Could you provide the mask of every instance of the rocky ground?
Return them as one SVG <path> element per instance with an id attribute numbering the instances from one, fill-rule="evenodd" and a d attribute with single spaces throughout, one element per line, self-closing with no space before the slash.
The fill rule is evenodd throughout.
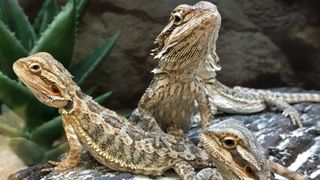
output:
<path id="1" fill-rule="evenodd" d="M 290 120 L 282 115 L 280 111 L 275 108 L 272 108 L 264 112 L 250 115 L 221 115 L 215 120 L 221 121 L 232 118 L 242 121 L 248 128 L 254 132 L 258 140 L 265 148 L 269 155 L 269 159 L 270 159 L 288 167 L 291 170 L 296 171 L 304 175 L 309 177 L 310 180 L 315 180 L 320 179 L 320 104 L 299 103 L 293 106 L 301 113 L 301 117 L 304 127 L 302 128 L 297 128 L 292 125 Z M 22 179 L 35 180 L 40 179 L 44 180 L 55 179 L 77 179 L 81 180 L 96 179 L 108 179 L 112 180 L 121 179 L 152 179 L 152 177 L 135 176 L 128 173 L 111 173 L 104 167 L 98 164 L 87 152 L 82 158 L 81 164 L 78 168 L 62 172 L 53 172 L 49 174 L 40 173 L 40 169 L 49 165 L 47 164 L 41 164 L 31 167 L 12 175 L 9 179 Z M 198 141 L 199 128 L 196 122 L 190 131 L 189 136 L 194 142 Z M 288 92 L 297 92 L 297 89 L 282 89 L 282 91 Z M 164 177 L 172 179 L 178 179 L 171 174 L 164 175 Z M 194 115 L 195 123 L 199 118 L 199 114 Z M 277 180 L 283 178 L 276 176 Z"/>

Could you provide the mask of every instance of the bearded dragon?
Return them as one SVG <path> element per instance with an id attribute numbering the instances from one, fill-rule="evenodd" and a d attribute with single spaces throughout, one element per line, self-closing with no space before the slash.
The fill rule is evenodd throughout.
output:
<path id="1" fill-rule="evenodd" d="M 176 7 L 172 12 L 168 24 L 158 36 L 154 42 L 159 46 L 153 50 L 154 59 L 159 60 L 158 67 L 153 70 L 154 78 L 138 104 L 138 111 L 134 112 L 131 119 L 138 119 L 134 117 L 139 117 L 142 119 L 141 128 L 151 131 L 164 131 L 179 136 L 188 130 L 191 123 L 191 118 L 194 105 L 194 101 L 198 102 L 201 116 L 201 125 L 203 128 L 207 127 L 208 123 L 213 117 L 215 110 L 211 108 L 205 87 L 201 80 L 196 75 L 199 64 L 204 63 L 206 59 L 217 60 L 215 52 L 215 43 L 220 25 L 221 18 L 216 6 L 209 2 L 201 1 L 192 6 L 184 4 Z M 208 65 L 215 69 L 215 63 L 209 62 Z"/>
<path id="2" fill-rule="evenodd" d="M 281 175 L 291 180 L 303 180 L 305 178 L 298 174 L 277 163 L 267 159 L 262 146 L 259 144 L 251 131 L 238 121 L 233 119 L 230 119 L 214 124 L 200 133 L 200 141 L 214 161 L 217 168 L 223 178 L 228 179 L 239 180 L 243 179 L 250 180 L 266 180 L 273 179 L 271 172 Z"/>
<path id="3" fill-rule="evenodd" d="M 269 176 L 268 167 L 262 157 L 260 148 L 256 145 L 254 153 L 245 147 L 241 152 L 249 156 L 240 156 L 236 158 L 227 153 L 225 149 L 221 149 L 219 157 L 212 149 L 219 146 L 214 140 L 212 134 L 217 134 L 218 130 L 222 129 L 226 135 L 229 129 L 236 135 L 229 137 L 249 137 L 249 144 L 255 144 L 248 130 L 239 135 L 237 133 L 239 129 L 236 123 L 227 123 L 228 127 L 218 128 L 223 125 L 217 124 L 204 131 L 201 140 L 204 145 L 204 150 L 188 142 L 183 141 L 171 135 L 159 132 L 148 132 L 141 129 L 135 124 L 131 123 L 124 118 L 113 111 L 103 107 L 98 104 L 89 96 L 85 95 L 72 79 L 71 75 L 63 66 L 48 53 L 41 52 L 19 60 L 14 63 L 13 67 L 14 71 L 21 80 L 34 94 L 41 102 L 49 106 L 59 108 L 68 143 L 70 147 L 69 153 L 66 159 L 60 162 L 49 161 L 49 163 L 56 166 L 42 171 L 63 170 L 67 170 L 76 167 L 79 161 L 82 147 L 81 144 L 85 146 L 92 156 L 103 165 L 117 171 L 131 172 L 135 174 L 150 175 L 161 175 L 168 169 L 173 169 L 184 179 L 209 179 L 209 177 L 218 180 L 222 180 L 221 176 L 227 179 L 246 179 L 248 176 L 248 168 L 240 168 L 237 163 L 240 160 L 248 162 L 248 167 L 256 168 L 260 168 L 257 176 L 261 177 L 265 177 Z M 212 167 L 212 161 L 214 161 L 220 173 L 211 168 L 206 168 L 195 174 L 194 167 Z M 242 140 L 243 144 L 247 141 Z"/>
<path id="4" fill-rule="evenodd" d="M 71 74 L 56 60 L 49 53 L 42 52 L 17 60 L 13 65 L 13 70 L 20 79 L 42 103 L 52 107 L 59 108 L 59 112 L 62 117 L 62 121 L 70 149 L 67 158 L 60 162 L 48 161 L 55 167 L 44 169 L 42 171 L 65 170 L 76 167 L 79 161 L 82 147 L 81 144 L 85 146 L 92 156 L 103 165 L 117 171 L 122 171 L 145 175 L 160 175 L 169 169 L 173 169 L 184 179 L 208 179 L 214 172 L 207 168 L 196 174 L 193 167 L 204 166 L 211 166 L 207 153 L 191 143 L 176 140 L 174 136 L 158 132 L 146 132 L 128 121 L 123 117 L 113 111 L 103 107 L 98 104 L 89 96 L 85 95 L 72 79 Z"/>

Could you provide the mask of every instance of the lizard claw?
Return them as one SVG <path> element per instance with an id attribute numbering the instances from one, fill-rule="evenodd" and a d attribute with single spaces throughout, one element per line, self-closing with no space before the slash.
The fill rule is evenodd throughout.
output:
<path id="1" fill-rule="evenodd" d="M 161 142 L 167 146 L 171 146 L 173 144 L 171 143 L 176 143 L 176 140 L 174 136 L 168 135 L 164 136 L 164 134 L 160 133 L 158 134 L 156 134 L 155 137 L 155 145 L 158 149 L 160 146 L 160 142 Z"/>
<path id="2" fill-rule="evenodd" d="M 177 142 L 174 136 L 168 135 L 170 136 L 161 137 L 161 141 L 165 144 L 167 145 L 171 145 L 175 143 L 177 143 Z"/>
<path id="3" fill-rule="evenodd" d="M 60 162 L 52 161 L 48 161 L 48 164 L 54 165 L 54 166 L 54 167 L 47 168 L 44 168 L 39 171 L 44 172 L 50 172 L 56 170 L 57 167 L 56 168 L 55 166 L 57 166 L 58 166 Z"/>
<path id="4" fill-rule="evenodd" d="M 301 120 L 300 115 L 298 111 L 292 107 L 289 107 L 285 109 L 282 113 L 285 117 L 289 117 L 291 120 L 293 124 L 294 125 L 298 125 L 299 127 L 303 127 Z"/>
<path id="5" fill-rule="evenodd" d="M 55 161 L 48 161 L 49 165 L 50 164 L 55 166 L 50 168 L 45 168 L 41 169 L 41 172 L 45 172 L 58 171 L 62 171 L 67 170 L 76 166 L 76 164 L 68 162 L 68 161 L 57 162 Z"/>

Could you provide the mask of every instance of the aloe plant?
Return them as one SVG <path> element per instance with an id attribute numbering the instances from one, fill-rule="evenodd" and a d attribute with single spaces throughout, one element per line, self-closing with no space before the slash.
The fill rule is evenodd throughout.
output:
<path id="1" fill-rule="evenodd" d="M 88 77 L 104 60 L 109 53 L 117 39 L 118 33 L 106 39 L 100 47 L 90 53 L 77 64 L 72 65 L 71 61 L 74 50 L 77 27 L 88 4 L 89 0 L 68 0 L 64 7 L 59 10 L 56 0 L 45 0 L 32 26 L 31 24 L 16 0 L 0 0 L 0 99 L 1 104 L 0 127 L 0 133 L 6 135 L 8 143 L 20 158 L 28 165 L 46 161 L 50 159 L 54 159 L 63 152 L 66 151 L 67 146 L 64 140 L 59 140 L 63 134 L 63 130 L 60 118 L 56 110 L 42 104 L 31 94 L 27 88 L 18 81 L 12 69 L 12 64 L 18 59 L 40 51 L 49 52 L 66 67 L 69 67 L 70 72 L 75 76 L 75 80 L 80 86 Z M 99 102 L 104 102 L 112 93 L 107 92 L 95 99 Z M 94 88 L 87 91 L 93 92 Z"/>

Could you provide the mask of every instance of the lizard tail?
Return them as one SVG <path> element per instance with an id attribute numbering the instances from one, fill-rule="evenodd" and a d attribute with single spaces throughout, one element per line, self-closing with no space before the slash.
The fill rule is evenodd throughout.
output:
<path id="1" fill-rule="evenodd" d="M 282 93 L 274 92 L 273 91 L 272 96 L 283 99 L 286 102 L 290 104 L 291 103 L 308 102 L 320 102 L 320 94 L 310 93 Z"/>
<path id="2" fill-rule="evenodd" d="M 245 92 L 252 93 L 259 95 L 265 95 L 273 97 L 282 99 L 286 102 L 290 104 L 291 103 L 310 102 L 320 102 L 320 94 L 312 93 L 286 93 L 271 91 L 270 90 L 256 89 L 241 87 L 235 87 L 235 89 Z"/>
<path id="3" fill-rule="evenodd" d="M 287 179 L 292 180 L 306 180 L 306 178 L 293 171 L 290 171 L 288 168 L 281 165 L 275 162 L 269 160 L 268 163 L 269 161 L 269 167 L 271 172 L 275 173 L 287 178 Z"/>

